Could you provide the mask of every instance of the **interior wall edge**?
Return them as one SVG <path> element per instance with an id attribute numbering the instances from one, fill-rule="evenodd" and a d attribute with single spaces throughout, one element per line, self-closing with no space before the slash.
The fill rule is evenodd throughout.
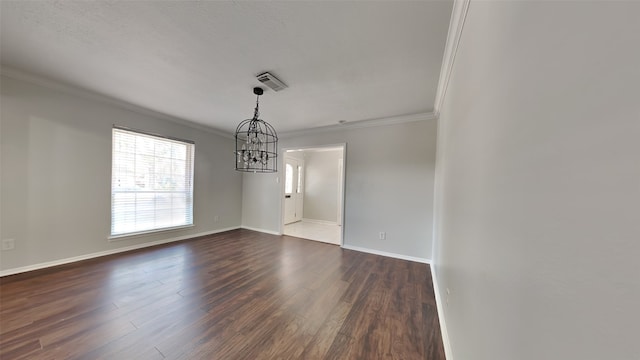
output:
<path id="1" fill-rule="evenodd" d="M 456 54 L 457 54 L 471 0 L 454 0 L 442 64 L 434 105 L 434 113 L 438 122 L 437 126 L 434 185 L 434 192 L 432 242 L 432 253 L 431 272 L 437 310 L 446 359 L 453 360 L 453 352 L 446 324 L 445 311 L 437 275 L 438 271 L 439 245 L 441 240 L 439 230 L 440 213 L 442 200 L 440 192 L 442 185 L 441 171 L 443 139 L 441 132 L 442 128 L 440 113 L 446 97 L 447 90 L 454 67 Z"/>

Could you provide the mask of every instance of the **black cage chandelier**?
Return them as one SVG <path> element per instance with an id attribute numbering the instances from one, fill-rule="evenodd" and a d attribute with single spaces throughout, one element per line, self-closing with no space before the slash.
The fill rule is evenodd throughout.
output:
<path id="1" fill-rule="evenodd" d="M 268 173 L 277 172 L 277 145 L 278 139 L 275 129 L 268 123 L 259 118 L 259 96 L 263 94 L 263 89 L 259 87 L 255 87 L 253 91 L 256 96 L 256 105 L 253 118 L 242 121 L 238 126 L 235 133 L 236 145 L 235 153 L 236 155 L 236 170 L 241 171 L 259 173 L 257 172 Z"/>

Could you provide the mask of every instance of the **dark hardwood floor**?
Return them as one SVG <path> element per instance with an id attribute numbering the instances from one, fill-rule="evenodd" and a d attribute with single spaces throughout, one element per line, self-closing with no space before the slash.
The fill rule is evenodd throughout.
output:
<path id="1" fill-rule="evenodd" d="M 445 359 L 430 274 L 428 265 L 341 249 L 337 246 L 285 236 L 276 236 L 245 230 L 236 230 L 210 236 L 7 277 L 0 279 L 0 359 L 368 359 Z"/>

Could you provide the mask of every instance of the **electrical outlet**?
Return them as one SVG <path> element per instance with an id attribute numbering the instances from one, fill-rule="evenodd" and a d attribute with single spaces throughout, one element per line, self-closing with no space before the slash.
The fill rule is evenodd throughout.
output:
<path id="1" fill-rule="evenodd" d="M 13 239 L 4 239 L 6 240 L 2 240 L 1 250 L 3 251 L 16 249 L 15 248 L 15 240 Z"/>
<path id="2" fill-rule="evenodd" d="M 386 238 L 386 232 L 380 232 L 379 235 L 379 239 L 381 240 L 385 240 Z"/>

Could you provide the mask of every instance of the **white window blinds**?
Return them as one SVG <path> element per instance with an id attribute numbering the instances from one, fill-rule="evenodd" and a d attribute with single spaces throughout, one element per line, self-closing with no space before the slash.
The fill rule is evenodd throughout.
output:
<path id="1" fill-rule="evenodd" d="M 161 137 L 121 128 L 113 127 L 112 168 L 111 236 L 118 236 L 191 225 L 193 224 L 193 180 L 194 144 L 191 142 Z"/>

